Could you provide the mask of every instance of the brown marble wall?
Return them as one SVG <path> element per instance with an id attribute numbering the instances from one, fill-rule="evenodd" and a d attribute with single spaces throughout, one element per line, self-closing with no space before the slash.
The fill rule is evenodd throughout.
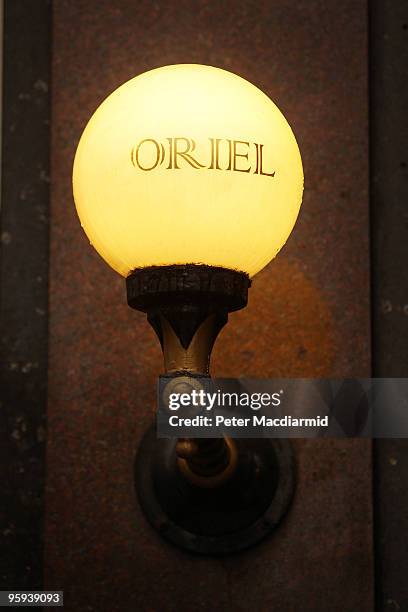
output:
<path id="1" fill-rule="evenodd" d="M 254 281 L 248 309 L 232 315 L 214 350 L 213 374 L 229 376 L 364 376 L 370 373 L 367 158 L 367 22 L 365 0 L 311 0 L 295 3 L 290 0 L 195 1 L 59 0 L 53 4 L 52 208 L 51 219 L 49 421 L 45 568 L 48 588 L 65 589 L 66 611 L 181 610 L 207 610 L 350 611 L 373 609 L 371 485 L 371 447 L 368 441 L 295 441 L 299 475 L 298 491 L 290 513 L 278 532 L 255 549 L 233 558 L 215 560 L 189 556 L 163 543 L 145 522 L 133 493 L 132 466 L 135 449 L 153 414 L 156 377 L 162 366 L 158 342 L 143 315 L 126 308 L 124 281 L 109 269 L 90 247 L 76 217 L 71 192 L 71 170 L 75 148 L 84 125 L 99 103 L 120 84 L 140 72 L 165 64 L 189 62 L 206 63 L 226 68 L 252 81 L 276 101 L 293 127 L 304 159 L 305 195 L 300 219 L 285 249 Z"/>

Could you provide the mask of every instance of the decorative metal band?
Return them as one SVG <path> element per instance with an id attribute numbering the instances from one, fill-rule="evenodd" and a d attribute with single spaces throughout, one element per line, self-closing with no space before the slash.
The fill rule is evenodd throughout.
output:
<path id="1" fill-rule="evenodd" d="M 126 278 L 128 304 L 134 308 L 146 312 L 154 308 L 161 308 L 174 305 L 193 304 L 211 306 L 215 309 L 224 308 L 228 311 L 238 310 L 246 306 L 248 290 L 251 282 L 247 274 L 225 268 L 191 264 L 186 265 L 156 266 L 149 267 L 134 271 Z"/>

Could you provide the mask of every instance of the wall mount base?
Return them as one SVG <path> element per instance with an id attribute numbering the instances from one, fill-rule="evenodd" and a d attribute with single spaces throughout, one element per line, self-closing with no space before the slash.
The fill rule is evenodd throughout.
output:
<path id="1" fill-rule="evenodd" d="M 282 439 L 235 439 L 238 455 L 238 464 L 234 476 L 223 485 L 208 489 L 193 485 L 182 474 L 177 464 L 176 439 L 156 438 L 156 427 L 152 426 L 145 435 L 138 449 L 135 464 L 135 485 L 140 504 L 149 523 L 169 542 L 189 552 L 212 556 L 232 554 L 253 546 L 275 529 L 289 508 L 295 490 L 295 465 L 290 441 Z"/>

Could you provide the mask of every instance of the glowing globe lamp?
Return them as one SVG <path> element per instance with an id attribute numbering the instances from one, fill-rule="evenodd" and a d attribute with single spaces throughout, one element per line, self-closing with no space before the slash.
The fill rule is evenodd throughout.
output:
<path id="1" fill-rule="evenodd" d="M 227 320 L 229 312 L 245 307 L 252 277 L 274 258 L 289 237 L 298 215 L 303 193 L 303 174 L 300 154 L 293 132 L 280 110 L 261 90 L 239 76 L 212 66 L 181 64 L 155 69 L 131 79 L 112 93 L 93 114 L 81 137 L 74 160 L 73 189 L 76 208 L 83 228 L 95 249 L 112 268 L 126 278 L 128 304 L 146 313 L 162 345 L 169 388 L 193 387 L 209 375 L 209 359 L 216 336 Z M 253 451 L 241 440 L 157 440 L 152 429 L 143 442 L 137 459 L 136 482 L 140 501 L 150 522 L 159 528 L 167 521 L 166 538 L 186 549 L 213 554 L 230 552 L 252 544 L 265 535 L 258 520 L 268 512 L 275 520 L 262 522 L 274 526 L 290 501 L 292 481 L 290 451 L 281 444 L 263 440 L 255 462 Z M 270 493 L 265 487 L 272 464 L 290 471 Z M 239 502 L 241 490 L 252 490 L 245 507 Z M 187 506 L 192 509 L 189 520 L 178 508 Z M 231 501 L 236 493 L 236 510 L 231 517 Z M 221 522 L 214 531 L 214 511 Z M 237 528 L 227 537 L 232 523 Z"/>
<path id="2" fill-rule="evenodd" d="M 82 225 L 92 244 L 109 265 L 124 276 L 138 268 L 179 264 L 203 264 L 241 271 L 252 277 L 274 257 L 285 243 L 296 221 L 302 199 L 303 179 L 301 158 L 293 132 L 277 106 L 255 86 L 236 75 L 214 67 L 187 64 L 168 66 L 147 72 L 130 80 L 113 92 L 94 113 L 83 133 L 75 157 L 73 180 L 74 198 Z"/>

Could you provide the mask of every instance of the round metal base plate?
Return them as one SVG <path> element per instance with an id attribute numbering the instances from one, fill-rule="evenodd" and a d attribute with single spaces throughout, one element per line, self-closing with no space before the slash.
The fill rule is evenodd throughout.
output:
<path id="1" fill-rule="evenodd" d="M 191 552 L 207 555 L 221 555 L 234 553 L 254 545 L 275 529 L 287 511 L 294 493 L 295 483 L 295 470 L 293 454 L 290 443 L 282 439 L 235 439 L 238 451 L 238 465 L 234 476 L 224 485 L 213 488 L 201 488 L 189 483 L 179 470 L 175 449 L 177 439 L 157 439 L 155 427 L 151 427 L 145 435 L 137 452 L 135 464 L 135 485 L 140 504 L 150 524 L 166 539 L 177 546 Z"/>

